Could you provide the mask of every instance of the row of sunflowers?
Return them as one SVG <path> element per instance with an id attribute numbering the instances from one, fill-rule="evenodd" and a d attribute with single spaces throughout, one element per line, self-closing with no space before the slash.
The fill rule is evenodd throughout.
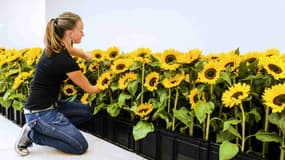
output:
<path id="1" fill-rule="evenodd" d="M 265 51 L 255 52 L 239 53 L 239 49 L 220 53 L 211 53 L 204 55 L 200 49 L 194 49 L 184 52 L 173 49 L 167 49 L 161 52 L 154 53 L 148 48 L 140 48 L 127 53 L 122 53 L 118 47 L 111 47 L 106 50 L 96 49 L 90 51 L 94 59 L 91 63 L 79 58 L 75 58 L 83 73 L 87 76 L 91 83 L 96 84 L 103 92 L 96 95 L 85 93 L 68 79 L 65 80 L 60 97 L 72 101 L 77 100 L 94 107 L 94 114 L 105 109 L 110 116 L 115 117 L 125 110 L 136 123 L 133 128 L 133 135 L 135 140 L 142 139 L 149 133 L 154 131 L 156 127 L 162 127 L 170 131 L 177 131 L 190 136 L 199 136 L 206 141 L 214 141 L 220 144 L 220 154 L 228 153 L 224 157 L 230 158 L 235 156 L 239 151 L 246 152 L 252 151 L 252 140 L 256 139 L 263 143 L 259 154 L 265 157 L 268 151 L 268 143 L 280 143 L 280 159 L 285 159 L 285 63 L 285 53 L 281 54 L 278 49 L 269 49 Z M 0 48 L 0 66 L 1 70 L 0 81 L 0 91 L 2 95 L 0 99 L 0 104 L 5 107 L 13 106 L 16 110 L 22 110 L 23 106 L 30 91 L 30 86 L 35 67 L 42 53 L 42 48 L 8 49 Z"/>

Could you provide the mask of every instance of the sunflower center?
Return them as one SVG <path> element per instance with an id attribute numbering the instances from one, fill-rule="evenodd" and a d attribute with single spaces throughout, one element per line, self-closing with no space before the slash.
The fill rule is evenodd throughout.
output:
<path id="1" fill-rule="evenodd" d="M 65 91 L 68 93 L 73 93 L 73 89 L 69 88 Z"/>
<path id="2" fill-rule="evenodd" d="M 205 73 L 206 76 L 204 76 L 208 79 L 214 79 L 216 75 L 216 71 L 217 72 L 214 68 L 209 68 Z"/>
<path id="3" fill-rule="evenodd" d="M 109 80 L 110 79 L 105 78 L 102 82 L 103 85 L 108 84 Z"/>
<path id="4" fill-rule="evenodd" d="M 234 63 L 232 62 L 230 62 L 226 64 L 225 67 L 229 67 L 227 66 L 232 67 L 234 66 Z"/>
<path id="5" fill-rule="evenodd" d="M 244 94 L 241 92 L 236 92 L 231 96 L 234 97 L 236 99 L 240 98 L 238 97 Z"/>
<path id="6" fill-rule="evenodd" d="M 247 61 L 248 63 L 252 63 L 257 59 L 253 57 L 251 59 L 250 57 Z"/>
<path id="7" fill-rule="evenodd" d="M 156 80 L 156 78 L 152 78 L 149 83 L 151 87 L 152 86 L 155 86 Z"/>
<path id="8" fill-rule="evenodd" d="M 197 94 L 193 97 L 194 103 L 198 102 L 199 98 L 198 100 L 198 95 Z"/>
<path id="9" fill-rule="evenodd" d="M 276 105 L 281 106 L 284 102 L 285 104 L 285 94 L 282 94 L 277 96 L 273 99 L 273 103 Z"/>
<path id="10" fill-rule="evenodd" d="M 282 70 L 279 66 L 272 64 L 270 64 L 268 65 L 269 69 L 278 74 L 279 74 L 283 71 Z"/>
<path id="11" fill-rule="evenodd" d="M 148 110 L 148 108 L 144 108 L 142 109 L 141 109 L 137 112 L 142 113 L 146 113 Z"/>
<path id="12" fill-rule="evenodd" d="M 98 59 L 99 59 L 103 56 L 101 54 L 97 54 L 94 56 Z"/>
<path id="13" fill-rule="evenodd" d="M 117 51 L 112 51 L 110 54 L 111 59 L 112 58 L 115 58 L 117 55 Z"/>
<path id="14" fill-rule="evenodd" d="M 116 67 L 117 70 L 122 70 L 127 66 L 124 64 L 118 64 Z"/>
<path id="15" fill-rule="evenodd" d="M 139 58 L 140 57 L 144 58 L 147 54 L 144 52 L 143 52 L 139 54 Z"/>
<path id="16" fill-rule="evenodd" d="M 170 63 L 175 61 L 176 59 L 175 55 L 168 55 L 165 59 L 166 63 Z"/>

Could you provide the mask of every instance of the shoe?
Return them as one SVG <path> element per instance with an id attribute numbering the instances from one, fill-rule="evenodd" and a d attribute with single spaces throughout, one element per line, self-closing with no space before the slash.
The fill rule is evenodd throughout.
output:
<path id="1" fill-rule="evenodd" d="M 16 139 L 15 148 L 16 153 L 17 153 L 22 156 L 25 156 L 29 154 L 28 146 L 29 148 L 32 144 L 32 141 L 29 139 L 28 134 L 31 130 L 31 129 L 26 123 L 22 128 L 22 129 L 17 140 Z"/>

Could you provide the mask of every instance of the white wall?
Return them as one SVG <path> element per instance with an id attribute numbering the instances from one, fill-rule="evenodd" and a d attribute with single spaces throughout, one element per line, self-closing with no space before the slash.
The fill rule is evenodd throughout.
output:
<path id="1" fill-rule="evenodd" d="M 0 45 L 9 46 L 26 47 L 43 44 L 42 39 L 46 22 L 64 11 L 72 11 L 81 15 L 85 25 L 85 36 L 81 44 L 77 46 L 86 50 L 91 50 L 96 48 L 105 49 L 113 45 L 118 45 L 122 51 L 130 51 L 139 47 L 148 47 L 155 51 L 161 51 L 167 48 L 174 48 L 183 51 L 193 48 L 199 48 L 203 50 L 205 54 L 212 52 L 219 52 L 231 50 L 240 47 L 241 53 L 254 50 L 260 51 L 270 48 L 276 48 L 283 52 L 285 51 L 285 23 L 284 19 L 285 11 L 285 0 L 192 0 L 118 0 L 55 0 L 46 0 L 45 7 L 41 7 L 43 0 L 26 0 L 25 2 L 32 1 L 30 8 L 25 3 L 20 0 L 3 0 L 8 3 L 1 3 L 0 28 Z M 45 11 L 45 17 L 44 26 L 42 26 L 43 16 L 43 11 Z M 3 15 L 3 13 L 13 15 L 12 17 Z M 31 25 L 27 25 L 24 21 L 29 21 Z M 20 15 L 20 18 L 15 18 L 15 14 Z M 2 35 L 5 35 L 4 40 Z"/>
<path id="2" fill-rule="evenodd" d="M 1 10 L 0 19 L 0 47 L 11 48 L 15 48 L 19 49 L 29 47 L 43 47 L 43 36 L 45 23 L 44 19 L 45 15 L 45 0 L 0 0 L 0 12 Z"/>

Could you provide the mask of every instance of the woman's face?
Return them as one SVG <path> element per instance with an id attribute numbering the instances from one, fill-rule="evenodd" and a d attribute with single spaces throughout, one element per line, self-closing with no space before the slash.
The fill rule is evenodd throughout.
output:
<path id="1" fill-rule="evenodd" d="M 70 31 L 72 31 L 70 35 L 72 37 L 70 37 L 73 42 L 73 43 L 77 44 L 75 43 L 80 43 L 83 36 L 84 36 L 83 29 L 83 25 L 82 21 L 78 21 L 75 28 Z"/>

